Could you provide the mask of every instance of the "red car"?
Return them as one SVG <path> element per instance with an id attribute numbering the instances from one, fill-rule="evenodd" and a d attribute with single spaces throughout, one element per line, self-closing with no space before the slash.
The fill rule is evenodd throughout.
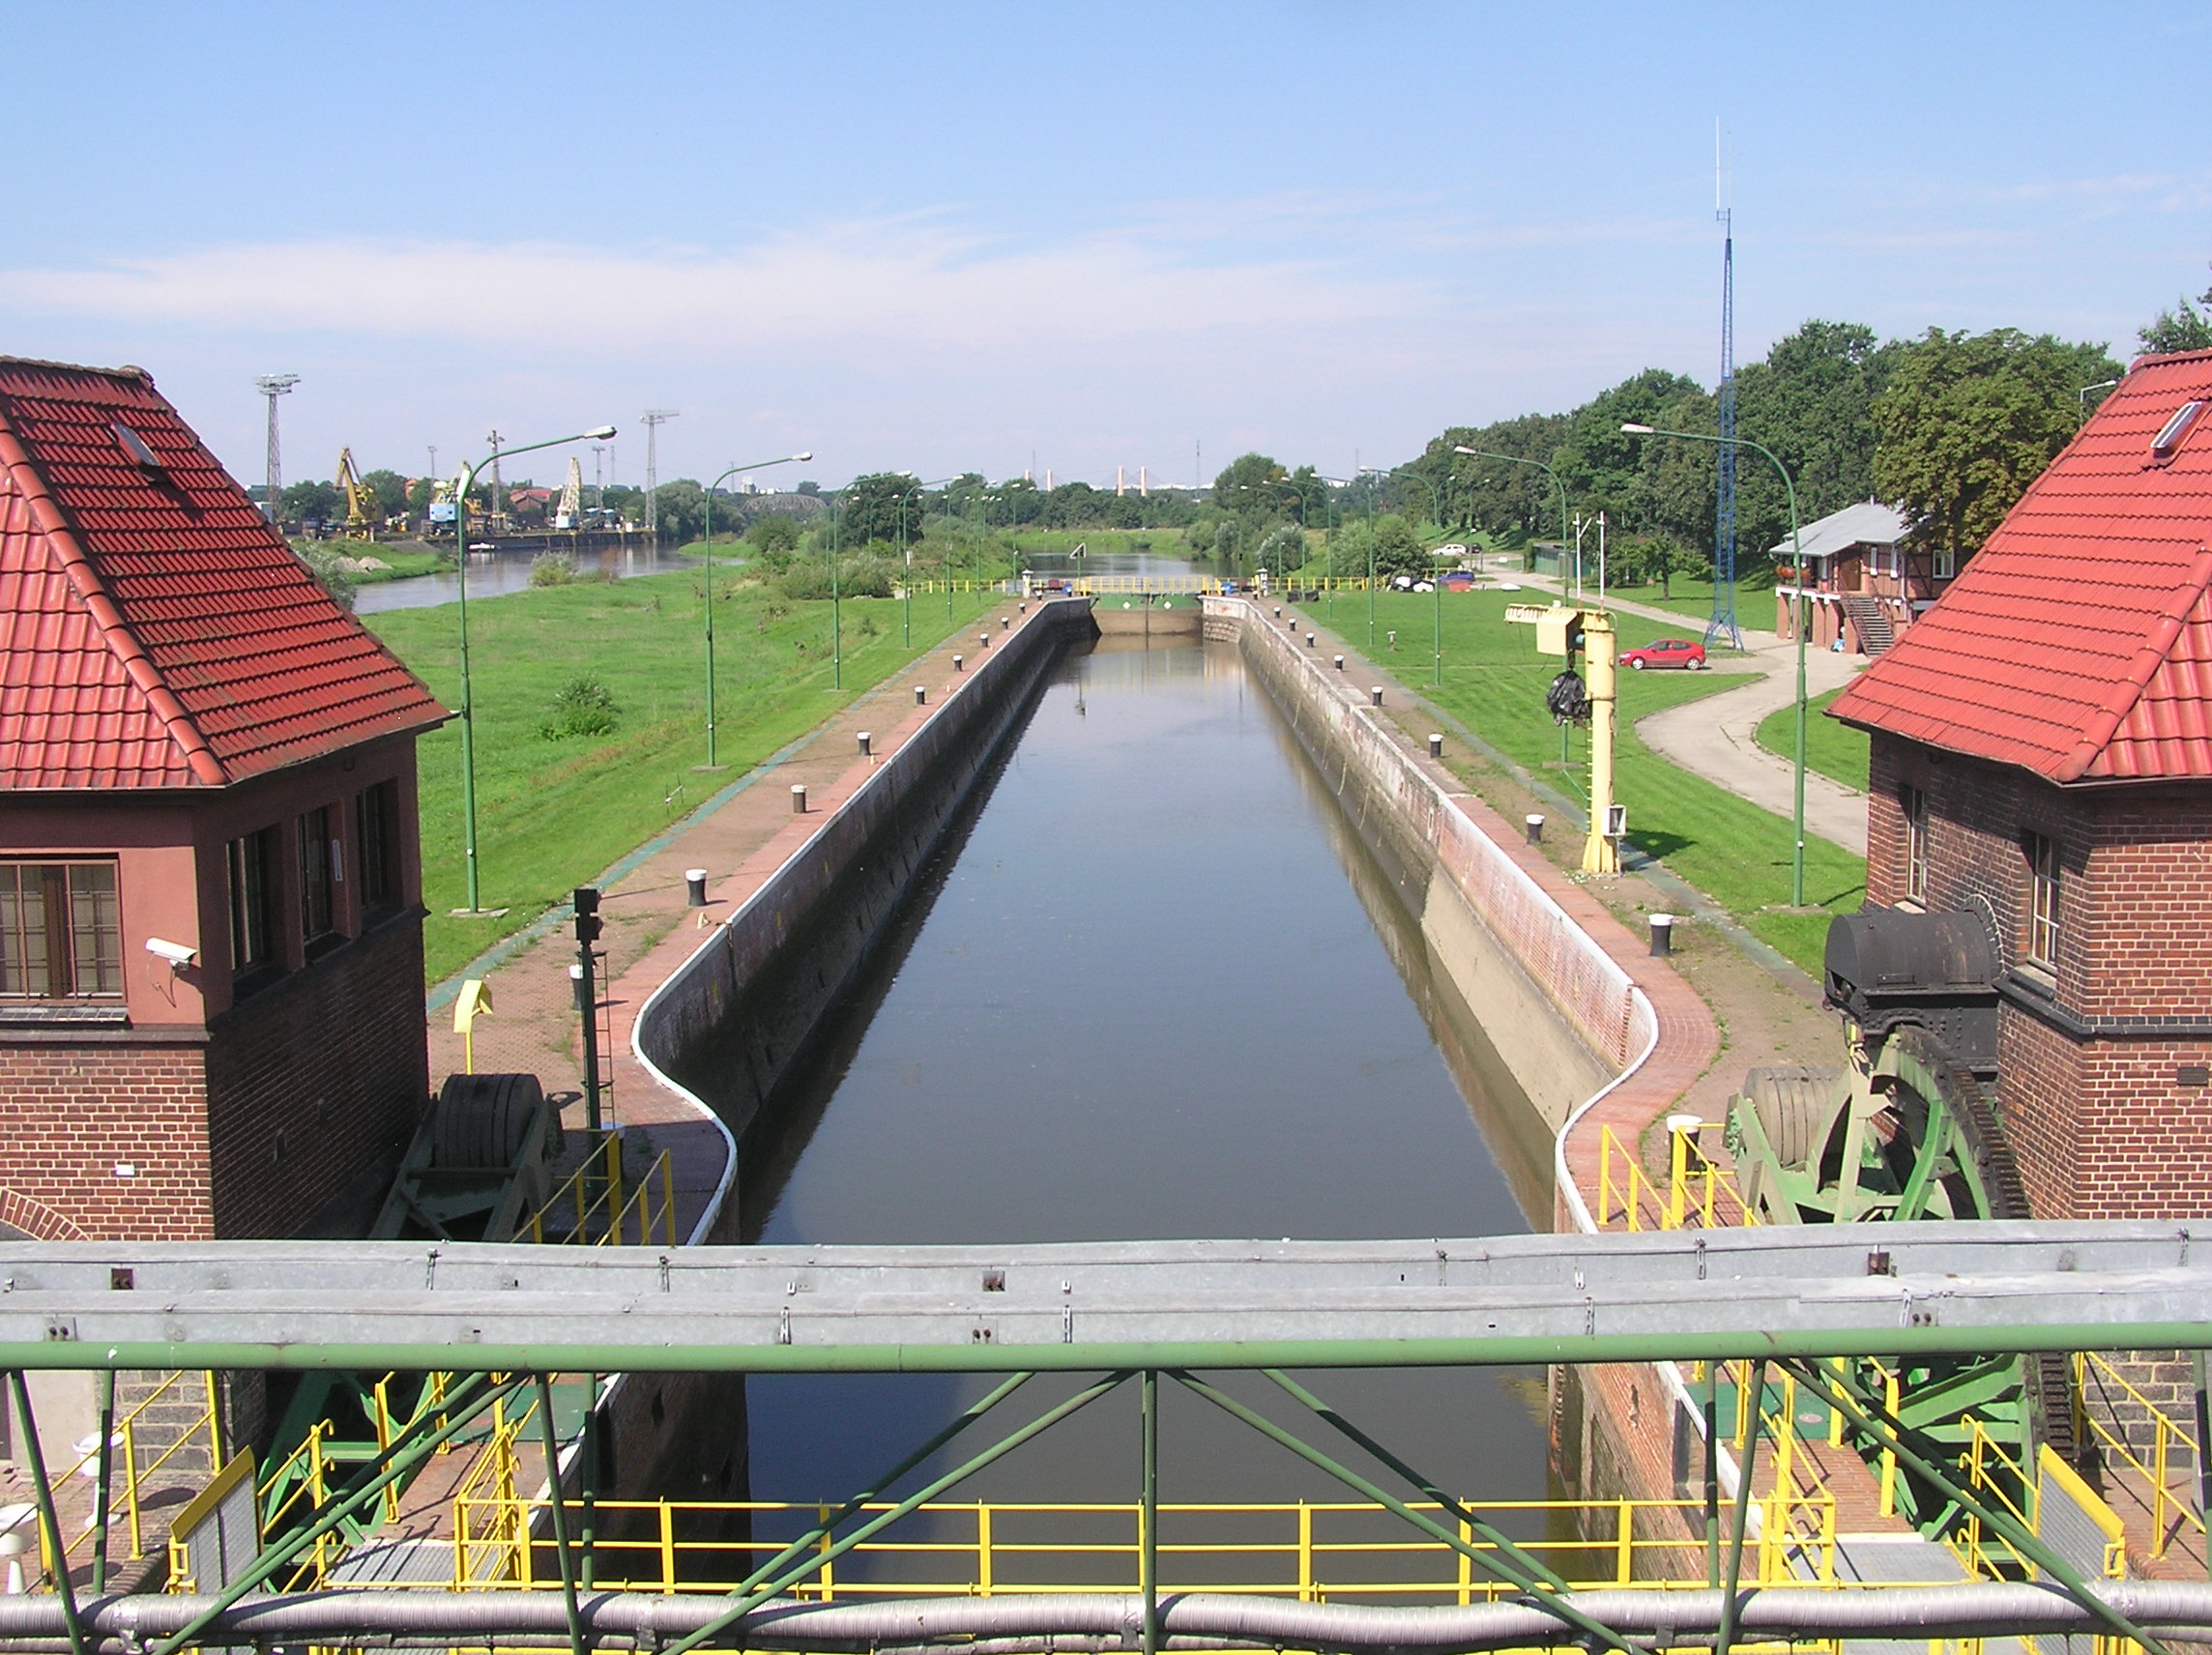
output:
<path id="1" fill-rule="evenodd" d="M 1618 658 L 1620 663 L 1638 671 L 1649 668 L 1680 668 L 1688 670 L 1703 670 L 1706 665 L 1705 650 L 1702 643 L 1678 638 L 1661 638 L 1642 647 L 1623 652 Z"/>

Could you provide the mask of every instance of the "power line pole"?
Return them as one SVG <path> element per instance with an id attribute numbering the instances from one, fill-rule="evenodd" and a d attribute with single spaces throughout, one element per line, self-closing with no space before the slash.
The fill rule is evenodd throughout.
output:
<path id="1" fill-rule="evenodd" d="M 487 527 L 495 534 L 504 523 L 506 504 L 499 464 L 501 436 L 495 428 L 486 436 L 491 451 L 489 460 L 491 507 L 487 516 Z"/>
<path id="2" fill-rule="evenodd" d="M 648 536 L 656 537 L 657 515 L 656 508 L 657 475 L 656 464 L 656 441 L 658 425 L 678 416 L 680 411 L 658 409 L 646 411 L 641 417 L 648 429 L 645 492 L 645 528 Z"/>
<path id="3" fill-rule="evenodd" d="M 1719 442 L 1717 461 L 1714 605 L 1703 635 L 1704 643 L 1726 642 L 1740 651 L 1743 647 L 1736 611 L 1737 494 L 1735 433 L 1737 421 L 1733 320 L 1732 256 L 1732 195 L 1724 157 L 1720 128 L 1716 121 L 1716 218 L 1724 232 L 1722 341 L 1721 376 L 1717 394 Z"/>
<path id="4" fill-rule="evenodd" d="M 277 398 L 291 391 L 301 378 L 298 374 L 273 374 L 258 377 L 254 383 L 267 399 L 266 476 L 264 508 L 272 526 L 280 527 L 281 462 L 277 407 Z"/>

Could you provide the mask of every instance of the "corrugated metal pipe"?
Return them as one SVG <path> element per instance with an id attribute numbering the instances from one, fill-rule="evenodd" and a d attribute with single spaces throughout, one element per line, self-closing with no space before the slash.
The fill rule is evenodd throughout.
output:
<path id="1" fill-rule="evenodd" d="M 1022 1652 L 1132 1647 L 1143 1624 L 1143 1599 L 1135 1594 L 1070 1594 L 818 1604 L 782 1601 L 754 1610 L 713 1642 L 803 1650 L 919 1650 L 945 1641 L 1012 1655 Z M 1382 1607 L 1202 1593 L 1164 1593 L 1160 1600 L 1163 1636 L 1172 1647 L 1472 1651 L 1573 1640 L 1569 1622 L 1526 1600 L 1467 1607 Z M 425 1587 L 248 1598 L 218 1616 L 197 1640 L 202 1644 L 390 1642 L 568 1642 L 564 1603 L 559 1591 L 449 1591 Z M 1737 1625 L 1741 1640 L 1858 1638 L 1933 1639 L 2101 1634 L 2103 1626 L 2057 1587 L 2030 1582 L 1937 1586 L 1761 1589 L 1745 1592 Z M 1581 1591 L 1573 1601 L 1586 1613 L 1628 1638 L 1677 1643 L 1711 1636 L 1718 1627 L 1722 1594 L 1716 1590 Z M 725 1597 L 588 1591 L 579 1605 L 591 1640 L 652 1645 L 694 1631 L 724 1611 Z M 2212 1637 L 2212 1583 L 2128 1581 L 2098 1582 L 2102 1599 L 2152 1634 L 2199 1640 Z M 148 1595 L 82 1602 L 86 1630 L 102 1649 L 135 1648 L 179 1630 L 214 1601 L 207 1597 Z M 0 1598 L 0 1641 L 51 1640 L 64 1636 L 62 1604 L 50 1594 Z"/>

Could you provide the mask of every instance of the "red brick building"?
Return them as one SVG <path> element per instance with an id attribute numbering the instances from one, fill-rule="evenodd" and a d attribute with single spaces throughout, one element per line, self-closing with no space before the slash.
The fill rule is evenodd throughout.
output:
<path id="1" fill-rule="evenodd" d="M 1872 733 L 1868 876 L 1870 902 L 1980 914 L 2001 958 L 1999 1105 L 2035 1213 L 2043 1218 L 2212 1215 L 2212 352 L 2141 360 L 1925 616 L 1837 700 L 1834 714 Z"/>
<path id="2" fill-rule="evenodd" d="M 0 359 L 0 1229 L 44 1238 L 264 1236 L 343 1232 L 378 1201 L 427 1094 L 414 740 L 449 716 L 413 676 L 325 593 L 143 373 Z"/>
<path id="3" fill-rule="evenodd" d="M 1873 501 L 1857 503 L 1802 527 L 1797 539 L 1775 546 L 1768 555 L 1776 566 L 1776 631 L 1785 639 L 1794 638 L 1794 599 L 1810 599 L 1811 619 L 1808 643 L 1828 650 L 1841 638 L 1846 653 L 1880 655 L 1930 607 L 1956 576 L 1959 561 L 1950 553 L 1917 549 L 1906 543 L 1905 517 L 1894 508 Z M 1794 560 L 1801 551 L 1805 574 L 1798 576 Z"/>

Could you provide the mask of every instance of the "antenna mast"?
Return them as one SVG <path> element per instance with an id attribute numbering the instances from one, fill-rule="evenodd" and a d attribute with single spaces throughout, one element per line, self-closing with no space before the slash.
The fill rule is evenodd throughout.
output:
<path id="1" fill-rule="evenodd" d="M 273 374 L 258 377 L 254 382 L 267 400 L 266 476 L 264 508 L 271 525 L 280 530 L 281 465 L 277 407 L 277 398 L 291 391 L 301 378 L 299 374 Z"/>
<path id="2" fill-rule="evenodd" d="M 680 411 L 657 409 L 646 411 L 641 418 L 648 430 L 645 491 L 645 531 L 650 536 L 656 536 L 656 493 L 657 489 L 656 440 L 658 425 L 678 416 Z"/>
<path id="3" fill-rule="evenodd" d="M 1733 349 L 1732 236 L 1732 200 L 1720 126 L 1716 119 L 1716 219 L 1723 227 L 1724 241 L 1721 372 L 1718 390 L 1718 433 L 1723 440 L 1717 447 L 1715 573 L 1713 609 L 1703 639 L 1708 645 L 1723 638 L 1739 652 L 1743 647 L 1736 612 L 1736 394 Z"/>

